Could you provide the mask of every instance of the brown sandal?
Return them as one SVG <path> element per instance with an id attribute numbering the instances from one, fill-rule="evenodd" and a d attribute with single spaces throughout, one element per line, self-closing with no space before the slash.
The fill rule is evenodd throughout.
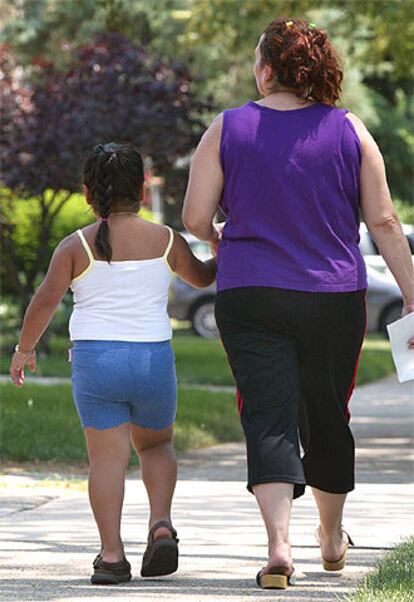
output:
<path id="1" fill-rule="evenodd" d="M 158 521 L 149 531 L 147 547 L 143 557 L 141 572 L 141 577 L 150 577 L 166 575 L 173 573 L 178 569 L 178 543 L 177 532 L 168 521 Z M 155 531 L 161 527 L 166 527 L 171 533 L 172 537 L 162 537 L 155 540 L 154 535 Z"/>
<path id="2" fill-rule="evenodd" d="M 130 564 L 125 557 L 120 562 L 107 562 L 102 559 L 101 552 L 96 557 L 93 563 L 94 572 L 91 578 L 91 583 L 95 585 L 112 585 L 130 581 L 132 577 Z"/>
<path id="3" fill-rule="evenodd" d="M 286 589 L 290 585 L 295 585 L 296 581 L 296 577 L 293 565 L 290 569 L 285 567 L 271 567 L 266 573 L 262 573 L 263 569 L 256 575 L 256 582 L 258 586 L 264 589 Z"/>

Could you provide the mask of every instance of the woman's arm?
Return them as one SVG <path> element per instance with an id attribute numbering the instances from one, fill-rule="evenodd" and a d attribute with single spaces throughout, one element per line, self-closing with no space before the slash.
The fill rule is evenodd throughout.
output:
<path id="1" fill-rule="evenodd" d="M 216 262 L 215 257 L 204 262 L 195 257 L 190 248 L 186 240 L 178 233 L 174 232 L 174 242 L 171 250 L 168 256 L 168 262 L 172 270 L 183 280 L 194 287 L 201 288 L 207 287 L 215 280 L 216 272 Z"/>
<path id="2" fill-rule="evenodd" d="M 184 202 L 183 215 L 183 222 L 188 231 L 198 238 L 205 241 L 217 240 L 217 233 L 213 225 L 213 220 L 216 213 L 222 192 L 224 180 L 220 160 L 220 146 L 223 116 L 218 115 L 203 136 L 194 154 L 190 171 L 189 180 Z"/>
<path id="3" fill-rule="evenodd" d="M 384 163 L 381 153 L 375 141 L 364 125 L 355 115 L 348 113 L 347 116 L 354 126 L 361 142 L 362 152 L 362 157 L 360 181 L 361 185 L 361 206 L 366 224 L 377 246 L 387 265 L 395 278 L 403 296 L 405 314 L 414 311 L 414 269 L 409 247 L 393 204 L 387 182 Z"/>
<path id="4" fill-rule="evenodd" d="M 20 334 L 18 351 L 14 353 L 10 368 L 10 374 L 13 382 L 20 387 L 24 381 L 24 365 L 28 365 L 31 371 L 36 370 L 36 364 L 34 352 L 34 347 L 46 329 L 56 309 L 66 292 L 72 279 L 73 267 L 73 257 L 71 251 L 72 241 L 70 236 L 59 244 L 54 253 L 46 276 L 33 297 L 25 313 L 22 329 Z"/>

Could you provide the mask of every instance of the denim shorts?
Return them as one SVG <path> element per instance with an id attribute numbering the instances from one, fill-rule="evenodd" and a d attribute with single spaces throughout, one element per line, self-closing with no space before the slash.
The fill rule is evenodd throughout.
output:
<path id="1" fill-rule="evenodd" d="M 92 427 L 100 430 L 118 426 L 124 423 L 132 423 L 143 428 L 160 430 L 171 426 L 175 420 L 177 399 L 177 388 L 174 355 L 170 341 L 154 342 L 134 342 L 87 340 L 74 341 L 70 353 L 72 368 L 72 377 L 73 397 L 83 428 Z"/>

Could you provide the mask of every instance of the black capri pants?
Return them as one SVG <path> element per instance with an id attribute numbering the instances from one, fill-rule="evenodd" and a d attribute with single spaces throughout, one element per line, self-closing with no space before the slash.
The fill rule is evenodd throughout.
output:
<path id="1" fill-rule="evenodd" d="M 354 387 L 360 352 L 366 328 L 365 290 L 341 293 L 315 293 L 264 287 L 246 287 L 220 291 L 217 296 L 215 312 L 219 330 L 238 389 L 239 409 L 247 444 L 248 486 L 249 491 L 257 484 L 279 482 L 294 484 L 294 498 L 303 495 L 306 484 L 330 493 L 345 493 L 354 489 L 354 440 L 349 425 L 350 416 L 348 403 Z M 299 440 L 305 453 L 301 459 Z"/>

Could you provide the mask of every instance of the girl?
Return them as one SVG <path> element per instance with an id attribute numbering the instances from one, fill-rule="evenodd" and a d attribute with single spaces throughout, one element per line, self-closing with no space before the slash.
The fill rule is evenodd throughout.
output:
<path id="1" fill-rule="evenodd" d="M 35 346 L 50 322 L 56 308 L 70 286 L 73 292 L 74 308 L 69 325 L 71 342 L 73 397 L 86 438 L 89 460 L 89 497 L 101 540 L 101 550 L 94 562 L 93 584 L 120 583 L 131 579 L 130 565 L 125 556 L 120 534 L 120 524 L 124 490 L 124 480 L 130 454 L 130 440 L 139 456 L 143 480 L 148 494 L 150 509 L 148 545 L 143 558 L 141 573 L 144 577 L 174 573 L 178 565 L 177 534 L 171 523 L 171 504 L 176 481 L 176 458 L 172 443 L 174 421 L 176 410 L 176 379 L 173 352 L 170 343 L 172 333 L 167 311 L 168 291 L 172 270 L 193 286 L 206 287 L 214 280 L 216 269 L 215 258 L 202 263 L 195 257 L 184 239 L 167 227 L 143 221 L 137 214 L 143 191 L 144 177 L 143 163 L 139 151 L 131 144 L 110 144 L 94 146 L 84 164 L 84 194 L 98 221 L 66 237 L 55 250 L 47 274 L 26 311 L 20 338 L 11 362 L 10 375 L 16 386 L 23 386 L 25 364 L 33 372 L 36 368 Z"/>

